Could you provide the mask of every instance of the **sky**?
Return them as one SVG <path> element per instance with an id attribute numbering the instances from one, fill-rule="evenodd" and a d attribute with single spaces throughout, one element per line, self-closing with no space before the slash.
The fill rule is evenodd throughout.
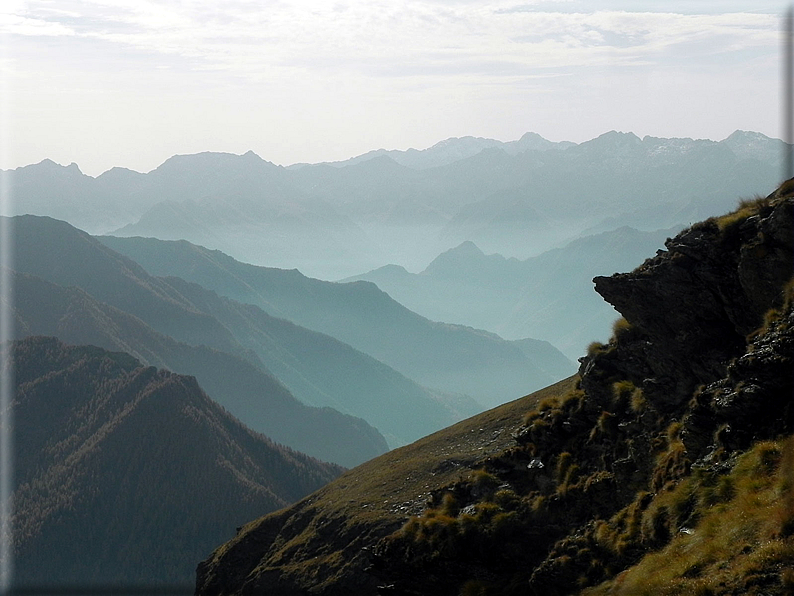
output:
<path id="1" fill-rule="evenodd" d="M 374 149 L 424 149 L 445 138 L 472 135 L 511 141 L 532 130 L 553 141 L 584 141 L 611 130 L 661 137 L 724 138 L 738 128 L 781 137 L 780 78 L 781 18 L 788 3 L 764 0 L 623 1 L 597 0 L 416 0 L 286 1 L 254 0 L 2 0 L 0 8 L 0 169 L 15 168 L 48 158 L 62 164 L 77 163 L 82 171 L 94 177 L 116 165 L 147 173 L 172 155 L 204 151 L 253 152 L 277 164 L 342 160 Z"/>

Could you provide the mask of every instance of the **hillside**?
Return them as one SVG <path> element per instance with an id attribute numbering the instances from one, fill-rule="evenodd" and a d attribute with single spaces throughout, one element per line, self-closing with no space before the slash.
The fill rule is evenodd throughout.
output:
<path id="1" fill-rule="evenodd" d="M 13 405 L 15 462 L 13 535 L 15 589 L 58 588 L 80 590 L 123 588 L 191 586 L 196 562 L 218 542 L 234 536 L 234 528 L 254 515 L 286 506 L 338 476 L 342 469 L 287 449 L 244 427 L 205 395 L 193 378 L 143 366 L 128 354 L 81 346 L 66 346 L 53 338 L 33 337 L 4 346 L 12 355 L 16 379 Z"/>
<path id="2" fill-rule="evenodd" d="M 30 275 L 16 274 L 13 279 L 16 300 L 11 310 L 15 317 L 15 333 L 17 338 L 39 335 L 53 336 L 66 343 L 94 345 L 109 350 L 129 353 L 145 365 L 168 369 L 176 373 L 194 376 L 211 398 L 252 429 L 277 442 L 322 460 L 352 467 L 389 450 L 384 437 L 364 420 L 343 414 L 331 408 L 310 407 L 300 402 L 274 377 L 244 359 L 204 346 L 191 346 L 159 333 L 134 316 L 96 300 L 84 291 L 74 287 L 65 288 Z"/>
<path id="3" fill-rule="evenodd" d="M 425 387 L 443 394 L 465 394 L 485 406 L 493 406 L 559 380 L 538 366 L 518 347 L 494 334 L 464 326 L 431 321 L 409 310 L 371 283 L 333 283 L 306 277 L 298 271 L 256 266 L 239 262 L 225 254 L 185 242 L 169 242 L 148 238 L 126 238 L 100 237 L 101 242 L 138 263 L 155 276 L 177 275 L 233 300 L 255 305 L 272 315 L 285 318 L 301 326 L 329 335 L 371 356 Z M 456 407 L 467 408 L 465 402 Z"/>
<path id="4" fill-rule="evenodd" d="M 522 417 L 543 399 L 564 393 L 574 386 L 575 379 L 568 379 L 536 393 L 503 405 L 388 453 L 347 472 L 324 488 L 289 508 L 246 524 L 236 537 L 216 550 L 212 557 L 198 567 L 198 594 L 270 593 L 281 596 L 304 594 L 374 594 L 379 581 L 367 573 L 372 563 L 372 550 L 379 541 L 399 530 L 410 516 L 421 514 L 430 498 L 445 486 L 472 473 L 485 457 L 497 455 L 514 444 L 513 433 L 519 429 Z M 256 570 L 261 564 L 263 573 Z"/>
<path id="5" fill-rule="evenodd" d="M 256 593 L 293 594 L 486 594 L 575 594 L 590 588 L 597 594 L 786 594 L 794 587 L 794 479 L 790 478 L 794 453 L 794 376 L 794 182 L 790 181 L 769 197 L 741 204 L 735 212 L 698 223 L 666 242 L 666 248 L 630 273 L 596 278 L 596 289 L 623 314 L 607 344 L 592 343 L 576 378 L 474 418 L 362 465 L 292 507 L 248 523 L 233 540 L 219 547 L 197 570 L 199 595 Z M 369 506 L 382 498 L 385 504 L 372 515 Z M 348 533 L 357 537 L 353 554 Z"/>
<path id="6" fill-rule="evenodd" d="M 152 276 L 136 263 L 66 223 L 43 217 L 21 216 L 13 219 L 17 270 L 63 286 L 77 286 L 94 298 L 140 319 L 157 332 L 192 346 L 205 346 L 244 360 L 277 378 L 298 399 L 308 405 L 334 408 L 377 426 L 393 445 L 401 445 L 454 422 L 479 409 L 461 400 L 448 406 L 438 394 L 425 388 L 376 359 L 336 339 L 271 316 L 255 306 L 236 302 L 180 278 Z M 245 423 L 255 425 L 254 419 L 244 418 Z M 361 455 L 372 453 L 369 447 Z"/>

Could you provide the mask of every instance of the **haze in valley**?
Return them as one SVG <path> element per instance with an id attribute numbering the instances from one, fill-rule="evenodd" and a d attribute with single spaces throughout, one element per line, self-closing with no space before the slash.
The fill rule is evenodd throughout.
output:
<path id="1" fill-rule="evenodd" d="M 780 28 L 785 4 L 778 1 L 586 0 L 251 1 L 6 0 L 0 8 L 0 590 L 16 587 L 193 585 L 200 559 L 198 591 L 214 592 L 230 557 L 293 574 L 296 586 L 315 582 L 313 541 L 333 536 L 355 551 L 355 565 L 332 581 L 355 581 L 376 541 L 400 529 L 409 515 L 435 515 L 449 484 L 471 511 L 487 510 L 477 495 L 518 491 L 500 504 L 543 515 L 543 499 L 577 502 L 576 524 L 632 506 L 635 488 L 679 481 L 686 466 L 665 415 L 694 416 L 686 407 L 697 384 L 734 382 L 724 363 L 770 341 L 790 362 L 783 321 L 791 309 L 791 288 L 780 290 L 790 269 L 790 187 L 780 185 L 789 146 L 782 139 Z M 305 532 L 285 564 L 239 544 L 270 526 L 270 540 L 288 535 L 292 524 Z M 720 426 L 725 449 L 735 449 L 756 427 L 790 429 L 790 418 L 775 426 L 754 409 L 739 440 Z M 535 475 L 535 444 L 557 471 L 554 481 Z M 631 301 L 630 283 L 612 275 L 637 269 L 632 277 L 652 282 Z M 462 476 L 477 469 L 497 483 L 484 492 Z M 670 451 L 664 475 L 653 472 L 659 445 Z M 346 496 L 326 511 L 317 490 Z M 322 524 L 331 519 L 351 525 L 352 538 Z M 779 377 L 775 369 L 761 383 L 772 397 Z M 703 258 L 706 265 L 680 273 L 680 261 Z M 587 581 L 599 582 L 620 566 L 605 565 Z M 207 560 L 210 550 L 228 541 L 234 546 Z M 595 293 L 594 277 L 615 288 Z M 678 304 L 676 314 L 654 306 L 665 302 Z M 702 453 L 709 441 L 692 432 Z M 459 513 L 447 498 L 443 515 Z M 581 458 L 582 470 L 559 454 Z"/>

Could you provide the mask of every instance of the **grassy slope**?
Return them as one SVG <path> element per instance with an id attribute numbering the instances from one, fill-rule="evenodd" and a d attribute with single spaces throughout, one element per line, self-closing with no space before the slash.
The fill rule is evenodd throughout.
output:
<path id="1" fill-rule="evenodd" d="M 251 572 L 255 566 L 268 567 L 270 576 L 279 576 L 309 592 L 320 589 L 331 583 L 342 593 L 361 585 L 346 582 L 363 580 L 359 572 L 369 564 L 369 555 L 363 548 L 373 546 L 377 540 L 401 527 L 409 518 L 423 510 L 431 492 L 470 474 L 484 458 L 498 453 L 514 444 L 513 432 L 521 425 L 524 415 L 545 398 L 564 394 L 574 386 L 575 376 L 542 390 L 471 418 L 404 447 L 387 453 L 348 472 L 310 497 L 287 509 L 247 524 L 235 538 L 215 551 L 204 565 L 210 570 L 204 593 L 235 593 L 245 581 L 245 576 L 212 576 L 219 563 L 243 560 L 249 562 L 238 567 Z M 319 571 L 323 572 L 324 582 L 316 583 L 314 579 Z"/>
<path id="2" fill-rule="evenodd" d="M 583 592 L 583 596 L 655 596 L 729 594 L 752 594 L 779 593 L 780 587 L 794 594 L 794 467 L 794 436 L 784 440 L 759 443 L 750 451 L 742 455 L 733 471 L 716 485 L 703 483 L 701 478 L 691 477 L 661 498 L 668 504 L 682 503 L 694 497 L 698 523 L 683 529 L 665 548 L 647 555 L 637 564 L 611 580 Z"/>

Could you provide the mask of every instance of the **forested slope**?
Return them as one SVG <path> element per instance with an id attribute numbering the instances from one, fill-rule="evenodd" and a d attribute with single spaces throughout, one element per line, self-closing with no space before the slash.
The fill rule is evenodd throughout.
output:
<path id="1" fill-rule="evenodd" d="M 248 519 L 285 506 L 333 479 L 343 470 L 286 448 L 244 427 L 205 395 L 194 378 L 143 366 L 131 356 L 94 347 L 67 346 L 53 338 L 33 337 L 6 345 L 15 367 L 16 385 L 12 407 L 15 465 L 14 498 L 14 584 L 19 588 L 51 585 L 61 588 L 101 586 L 192 585 L 195 563 L 218 542 L 234 536 L 234 529 Z"/>

